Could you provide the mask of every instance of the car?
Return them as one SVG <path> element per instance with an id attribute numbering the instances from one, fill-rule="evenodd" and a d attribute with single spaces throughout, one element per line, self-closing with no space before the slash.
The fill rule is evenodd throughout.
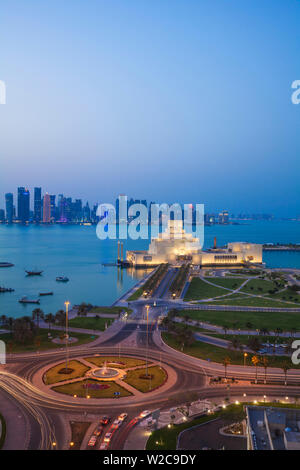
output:
<path id="1" fill-rule="evenodd" d="M 145 410 L 141 412 L 139 416 L 140 418 L 144 418 L 150 414 L 151 414 L 151 411 L 147 410 Z"/>
<path id="2" fill-rule="evenodd" d="M 112 435 L 112 432 L 109 432 L 105 434 L 104 438 L 104 442 L 109 443 L 111 439 Z"/>
<path id="3" fill-rule="evenodd" d="M 123 422 L 127 417 L 129 415 L 126 413 L 121 413 L 118 418 L 118 420 Z"/>
<path id="4" fill-rule="evenodd" d="M 103 430 L 103 428 L 100 424 L 94 431 L 93 435 L 99 437 L 101 434 Z"/>
<path id="5" fill-rule="evenodd" d="M 105 416 L 100 419 L 100 424 L 104 426 L 110 423 L 111 419 L 111 418 Z"/>
<path id="6" fill-rule="evenodd" d="M 99 450 L 107 450 L 108 448 L 108 443 L 106 442 L 102 442 L 99 448 Z"/>
<path id="7" fill-rule="evenodd" d="M 89 447 L 94 447 L 96 443 L 97 439 L 96 436 L 92 436 L 89 441 L 88 444 Z"/>
<path id="8" fill-rule="evenodd" d="M 120 425 L 122 423 L 119 419 L 115 419 L 111 427 L 111 429 L 117 429 Z"/>

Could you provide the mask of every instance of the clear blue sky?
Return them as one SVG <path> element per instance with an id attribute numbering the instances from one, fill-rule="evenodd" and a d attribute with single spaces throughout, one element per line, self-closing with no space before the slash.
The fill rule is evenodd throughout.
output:
<path id="1" fill-rule="evenodd" d="M 291 104 L 291 82 L 299 78 L 300 0 L 143 0 L 10 0 L 0 4 L 0 78 L 7 84 L 7 105 L 0 105 L 0 207 L 3 206 L 3 194 L 21 185 L 30 186 L 41 185 L 45 191 L 86 198 L 92 203 L 110 201 L 119 193 L 160 201 L 173 202 L 177 201 L 205 203 L 207 210 L 227 208 L 231 211 L 270 212 L 280 215 L 295 215 L 300 213 L 299 175 L 300 171 L 300 106 Z"/>

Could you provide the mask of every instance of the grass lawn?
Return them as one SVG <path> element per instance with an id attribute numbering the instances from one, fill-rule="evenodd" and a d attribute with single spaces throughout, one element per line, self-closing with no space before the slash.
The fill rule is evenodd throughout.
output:
<path id="1" fill-rule="evenodd" d="M 280 299 L 283 300 L 297 304 L 300 306 L 300 295 L 293 291 L 292 289 L 288 288 L 287 289 L 281 292 L 274 294 L 269 294 L 267 295 L 271 297 L 270 298 Z"/>
<path id="2" fill-rule="evenodd" d="M 79 361 L 75 360 L 70 360 L 68 366 L 69 369 L 73 369 L 73 372 L 69 373 L 61 373 L 59 372 L 65 370 L 66 363 L 63 362 L 49 369 L 44 375 L 43 379 L 45 384 L 49 385 L 66 380 L 71 379 L 82 377 L 90 368 L 86 366 Z"/>
<path id="3" fill-rule="evenodd" d="M 280 312 L 259 312 L 245 311 L 241 312 L 235 311 L 216 311 L 194 310 L 178 310 L 177 316 L 188 317 L 193 320 L 206 322 L 223 327 L 234 328 L 248 329 L 246 325 L 248 323 L 252 323 L 254 329 L 266 328 L 269 330 L 273 330 L 280 327 L 284 331 L 291 331 L 292 327 L 300 331 L 300 313 Z"/>
<path id="4" fill-rule="evenodd" d="M 140 359 L 132 358 L 128 357 L 108 356 L 89 356 L 91 357 L 86 357 L 85 360 L 99 367 L 100 367 L 105 364 L 105 360 L 108 366 L 111 363 L 118 363 L 115 367 L 119 369 L 125 369 L 138 366 L 141 366 L 145 364 L 145 361 Z"/>
<path id="5" fill-rule="evenodd" d="M 140 378 L 140 376 L 146 374 L 146 368 L 137 369 L 129 371 L 128 370 L 126 378 L 124 381 L 138 390 L 144 393 L 151 391 L 155 389 L 164 383 L 167 377 L 166 373 L 163 369 L 158 366 L 148 367 L 148 374 L 151 374 L 153 376 L 151 380 L 143 378 Z"/>
<path id="6" fill-rule="evenodd" d="M 228 293 L 229 292 L 220 287 L 215 287 L 211 285 L 199 278 L 194 277 L 191 282 L 184 298 L 185 301 L 196 300 L 211 298 Z"/>
<path id="7" fill-rule="evenodd" d="M 146 450 L 176 450 L 176 447 L 179 434 L 183 431 L 198 425 L 200 425 L 215 419 L 220 418 L 226 418 L 231 421 L 239 421 L 243 419 L 245 415 L 243 408 L 243 404 L 239 405 L 230 405 L 225 409 L 209 415 L 200 417 L 191 421 L 185 422 L 181 424 L 175 425 L 177 424 L 172 425 L 171 428 L 165 427 L 160 429 L 153 432 L 149 438 L 146 445 Z"/>
<path id="8" fill-rule="evenodd" d="M 0 450 L 1 450 L 4 444 L 6 435 L 6 423 L 2 415 L 0 413 L 0 420 L 1 426 L 0 431 Z"/>
<path id="9" fill-rule="evenodd" d="M 1 334 L 0 339 L 4 341 L 7 345 L 7 352 L 18 353 L 31 352 L 42 351 L 50 349 L 57 349 L 65 346 L 59 344 L 53 343 L 51 339 L 48 338 L 49 329 L 40 329 L 38 333 L 37 338 L 39 338 L 39 345 L 36 340 L 36 339 L 32 342 L 23 344 L 15 342 L 12 337 L 10 333 Z M 76 337 L 79 341 L 72 343 L 68 346 L 70 347 L 76 346 L 88 343 L 96 339 L 89 334 L 79 333 L 74 333 L 71 337 Z M 60 336 L 64 331 L 54 330 L 51 329 L 50 331 L 52 338 L 56 338 Z"/>
<path id="10" fill-rule="evenodd" d="M 283 302 L 279 300 L 273 300 L 275 296 L 271 298 L 263 298 L 255 296 L 255 297 L 245 295 L 242 292 L 231 295 L 215 301 L 213 301 L 213 304 L 222 305 L 228 305 L 251 306 L 273 307 L 284 308 L 296 308 L 300 306 L 300 304 L 294 304 Z"/>
<path id="11" fill-rule="evenodd" d="M 71 432 L 71 442 L 74 444 L 68 448 L 71 450 L 80 450 L 80 447 L 84 437 L 91 423 L 89 422 L 78 422 L 72 421 L 70 422 Z"/>
<path id="12" fill-rule="evenodd" d="M 69 384 L 52 387 L 54 391 L 68 395 L 76 395 L 79 397 L 86 398 L 88 395 L 91 398 L 114 398 L 114 392 L 119 392 L 121 397 L 127 397 L 131 395 L 131 393 L 116 383 L 115 382 L 101 381 L 96 380 L 92 379 L 86 379 L 86 380 L 74 382 Z M 108 388 L 99 389 L 93 388 L 84 388 L 84 385 L 88 384 L 94 386 L 99 385 L 108 386 Z"/>
<path id="13" fill-rule="evenodd" d="M 271 289 L 273 289 L 277 286 L 271 281 L 257 278 L 258 279 L 252 279 L 243 287 L 243 291 L 248 292 L 246 293 L 262 294 L 267 292 Z"/>
<path id="14" fill-rule="evenodd" d="M 207 333 L 208 336 L 212 336 L 217 338 L 224 339 L 228 341 L 233 341 L 231 340 L 237 339 L 244 344 L 246 344 L 250 338 L 257 338 L 260 342 L 264 343 L 268 342 L 272 344 L 276 343 L 279 344 L 283 344 L 281 343 L 287 344 L 288 342 L 292 337 L 283 337 L 264 335 L 245 335 L 219 334 L 208 332 Z"/>
<path id="15" fill-rule="evenodd" d="M 246 279 L 240 278 L 227 278 L 215 277 L 211 277 L 206 279 L 209 281 L 221 287 L 225 287 L 225 288 L 234 290 L 238 288 L 242 285 L 242 283 L 246 281 Z"/>
<path id="16" fill-rule="evenodd" d="M 143 293 L 144 289 L 143 286 L 139 287 L 127 300 L 128 301 L 133 301 L 139 299 Z"/>
<path id="17" fill-rule="evenodd" d="M 69 325 L 70 327 L 87 329 L 93 330 L 104 331 L 105 329 L 105 323 L 108 326 L 112 323 L 114 319 L 110 318 L 94 317 L 89 317 L 79 316 L 74 318 L 69 321 Z"/>
<path id="18" fill-rule="evenodd" d="M 184 353 L 201 359 L 208 360 L 213 362 L 222 363 L 226 357 L 230 358 L 231 364 L 238 365 L 243 365 L 244 363 L 243 352 L 219 347 L 209 344 L 200 342 L 195 340 L 190 346 L 186 346 L 183 351 L 181 350 L 182 343 L 177 341 L 173 334 L 169 333 L 163 333 L 162 336 L 164 341 L 171 347 Z M 289 357 L 280 357 L 266 356 L 268 359 L 268 367 L 281 367 L 285 363 L 289 363 L 290 367 L 296 369 L 300 368 L 300 366 L 293 365 Z M 249 354 L 247 360 L 246 365 L 252 366 L 251 359 L 251 354 Z M 228 367 L 228 372 L 230 372 L 230 364 Z"/>

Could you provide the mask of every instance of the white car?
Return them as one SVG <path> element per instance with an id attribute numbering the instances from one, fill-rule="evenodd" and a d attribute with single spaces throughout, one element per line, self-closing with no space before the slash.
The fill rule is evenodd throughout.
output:
<path id="1" fill-rule="evenodd" d="M 102 442 L 99 448 L 99 450 L 107 450 L 108 448 L 108 443 L 106 442 Z"/>
<path id="2" fill-rule="evenodd" d="M 127 413 L 123 413 L 119 415 L 118 420 L 123 422 L 127 417 L 128 415 Z"/>
<path id="3" fill-rule="evenodd" d="M 106 433 L 104 438 L 104 442 L 109 443 L 112 436 L 112 434 L 113 433 L 110 432 Z"/>
<path id="4" fill-rule="evenodd" d="M 117 429 L 121 423 L 122 422 L 118 419 L 114 420 L 114 421 L 112 425 L 112 429 Z"/>
<path id="5" fill-rule="evenodd" d="M 151 414 L 151 411 L 147 410 L 145 410 L 141 412 L 139 416 L 141 417 L 139 418 L 144 418 L 150 414 Z"/>

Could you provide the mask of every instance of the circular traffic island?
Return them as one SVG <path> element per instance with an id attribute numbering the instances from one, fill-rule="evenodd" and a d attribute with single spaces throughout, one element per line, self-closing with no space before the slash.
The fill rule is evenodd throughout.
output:
<path id="1" fill-rule="evenodd" d="M 151 393 L 166 383 L 168 379 L 168 372 L 162 367 L 150 360 L 148 364 L 143 360 L 133 357 L 124 357 L 104 356 L 96 355 L 91 357 L 79 358 L 66 362 L 61 362 L 52 366 L 44 372 L 43 379 L 44 384 L 52 391 L 58 393 L 68 395 L 74 398 L 84 398 L 89 399 L 98 398 L 121 398 L 139 396 L 145 393 Z"/>

